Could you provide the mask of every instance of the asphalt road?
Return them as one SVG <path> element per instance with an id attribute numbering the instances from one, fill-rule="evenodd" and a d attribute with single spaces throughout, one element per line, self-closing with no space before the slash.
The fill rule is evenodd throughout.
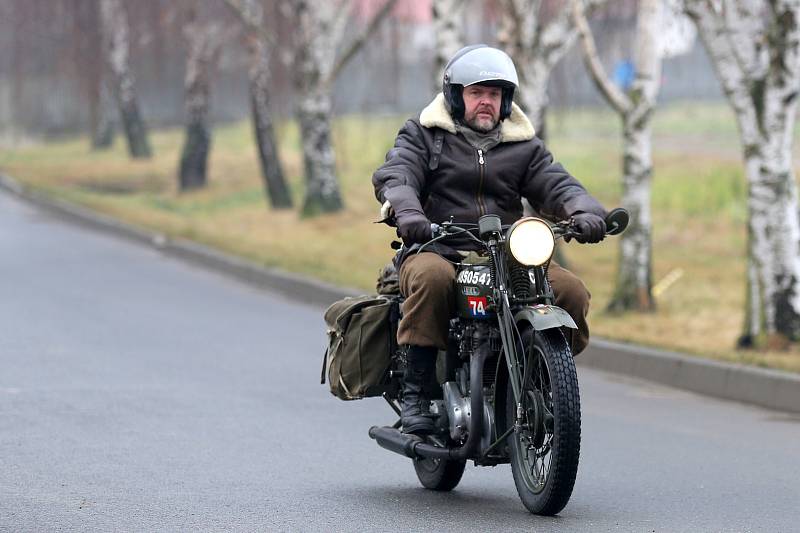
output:
<path id="1" fill-rule="evenodd" d="M 800 531 L 800 417 L 725 402 L 585 369 L 580 370 L 584 425 L 580 471 L 571 502 L 558 518 L 529 516 L 517 499 L 509 467 L 468 468 L 461 485 L 452 493 L 436 494 L 419 487 L 409 461 L 380 448 L 366 436 L 369 425 L 394 422 L 388 407 L 379 399 L 342 403 L 318 383 L 324 339 L 321 309 L 305 306 L 161 255 L 157 251 L 71 225 L 0 192 L 0 531 L 80 530 L 411 531 Z"/>

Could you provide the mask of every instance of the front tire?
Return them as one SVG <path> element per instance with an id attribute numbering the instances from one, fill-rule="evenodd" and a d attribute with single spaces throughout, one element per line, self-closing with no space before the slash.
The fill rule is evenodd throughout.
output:
<path id="1" fill-rule="evenodd" d="M 580 450 L 580 402 L 577 375 L 571 351 L 559 330 L 529 331 L 523 331 L 523 352 L 518 356 L 522 359 L 524 383 L 521 401 L 523 414 L 520 425 L 509 437 L 509 449 L 513 476 L 518 494 L 524 506 L 532 513 L 542 515 L 555 515 L 565 507 L 571 496 L 577 473 Z M 509 428 L 515 424 L 517 408 L 512 387 L 509 382 L 506 395 L 506 418 Z"/>

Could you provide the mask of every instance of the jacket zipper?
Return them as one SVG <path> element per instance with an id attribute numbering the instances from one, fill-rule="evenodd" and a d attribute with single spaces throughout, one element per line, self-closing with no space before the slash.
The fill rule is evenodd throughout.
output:
<path id="1" fill-rule="evenodd" d="M 486 210 L 483 202 L 482 191 L 482 187 L 484 179 L 485 173 L 485 161 L 484 154 L 482 149 L 477 149 L 479 168 L 479 183 L 478 188 L 476 194 L 476 200 L 478 207 L 480 217 L 486 214 Z"/>

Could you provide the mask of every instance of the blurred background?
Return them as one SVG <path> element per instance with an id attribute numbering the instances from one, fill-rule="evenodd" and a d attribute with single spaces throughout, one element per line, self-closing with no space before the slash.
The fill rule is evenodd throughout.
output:
<path id="1" fill-rule="evenodd" d="M 100 103 L 99 85 L 102 72 L 100 14 L 97 0 L 6 0 L 0 3 L 0 125 L 4 148 L 29 139 L 47 139 L 86 132 Z M 441 76 L 436 64 L 436 40 L 431 0 L 401 0 L 337 78 L 333 93 L 334 113 L 415 114 L 431 100 Z M 184 123 L 184 88 L 187 48 L 182 32 L 189 8 L 198 1 L 147 0 L 124 3 L 130 26 L 130 63 L 136 78 L 136 91 L 144 117 L 151 127 L 177 126 Z M 248 54 L 242 38 L 232 35 L 220 50 L 214 69 L 210 116 L 214 123 L 234 122 L 249 117 Z M 699 39 L 693 38 L 686 51 L 664 59 L 661 104 L 684 100 L 724 103 L 717 77 Z M 637 0 L 611 0 L 591 18 L 601 56 L 610 70 L 619 67 L 618 80 L 623 77 L 621 64 L 632 61 L 637 12 Z M 276 117 L 291 119 L 293 99 L 290 58 L 292 33 L 278 2 L 264 2 L 264 29 L 275 36 L 276 44 L 271 50 L 273 110 Z M 606 105 L 584 68 L 580 47 L 572 46 L 553 70 L 549 85 L 552 111 L 579 106 L 602 107 Z M 497 44 L 503 5 L 499 0 L 466 0 L 459 17 L 465 43 Z M 352 9 L 352 25 L 360 30 L 383 2 L 375 0 L 357 0 Z M 241 24 L 220 0 L 219 13 L 227 27 Z M 566 7 L 569 1 L 546 1 L 555 9 Z"/>
<path id="2" fill-rule="evenodd" d="M 381 267 L 391 260 L 394 230 L 375 223 L 379 209 L 370 180 L 406 119 L 417 115 L 441 89 L 442 66 L 463 45 L 481 42 L 504 49 L 514 58 L 522 83 L 516 97 L 555 157 L 608 207 L 622 205 L 632 212 L 631 230 L 598 246 L 562 245 L 559 259 L 584 279 L 594 297 L 590 324 L 599 336 L 749 364 L 800 371 L 800 306 L 795 285 L 800 276 L 800 231 L 794 170 L 796 97 L 799 87 L 797 7 L 751 2 L 752 11 L 717 2 L 665 0 L 4 0 L 0 2 L 0 171 L 28 189 L 67 200 L 174 237 L 189 238 L 258 262 L 370 292 Z"/>

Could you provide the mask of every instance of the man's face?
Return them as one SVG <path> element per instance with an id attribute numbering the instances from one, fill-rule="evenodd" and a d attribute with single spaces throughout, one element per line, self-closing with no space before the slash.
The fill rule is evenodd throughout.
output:
<path id="1" fill-rule="evenodd" d="M 478 85 L 471 85 L 463 88 L 463 98 L 465 106 L 464 120 L 467 125 L 474 130 L 482 132 L 487 132 L 493 129 L 497 124 L 499 120 L 499 114 L 502 97 L 502 89 L 498 87 L 494 87 Z"/>

